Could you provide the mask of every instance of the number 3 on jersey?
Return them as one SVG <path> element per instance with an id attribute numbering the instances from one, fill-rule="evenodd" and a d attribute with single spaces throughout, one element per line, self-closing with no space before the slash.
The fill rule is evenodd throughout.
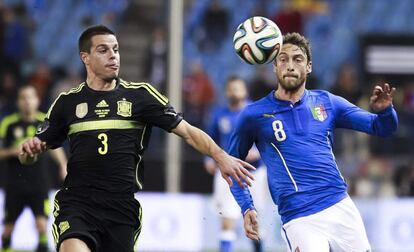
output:
<path id="1" fill-rule="evenodd" d="M 283 128 L 283 125 L 281 121 L 279 120 L 275 120 L 277 121 L 273 121 L 272 125 L 273 131 L 274 129 L 274 134 L 277 140 L 278 141 L 280 142 L 285 140 L 286 138 L 286 134 Z"/>
<path id="2" fill-rule="evenodd" d="M 108 145 L 107 140 L 108 142 L 108 138 L 107 134 L 103 133 L 102 133 L 98 135 L 98 139 L 101 141 L 102 147 L 99 147 L 98 149 L 98 153 L 102 155 L 105 155 L 107 153 L 108 149 Z"/>

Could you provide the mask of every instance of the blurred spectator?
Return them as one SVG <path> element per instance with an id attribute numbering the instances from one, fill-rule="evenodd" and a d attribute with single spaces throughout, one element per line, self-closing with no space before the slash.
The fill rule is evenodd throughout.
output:
<path id="1" fill-rule="evenodd" d="M 414 141 L 414 85 L 414 81 L 410 81 L 401 88 L 396 92 L 396 97 L 400 97 L 400 103 L 393 103 L 399 110 L 399 139 L 397 147 L 399 153 L 406 153 L 410 155 L 414 155 L 414 148 L 412 148 L 412 144 Z"/>
<path id="2" fill-rule="evenodd" d="M 151 84 L 155 87 L 162 93 L 166 93 L 167 69 L 168 44 L 166 40 L 166 36 L 164 28 L 162 26 L 158 26 L 154 30 L 147 57 L 146 64 L 147 67 L 145 72 L 146 78 L 148 78 Z"/>
<path id="3" fill-rule="evenodd" d="M 51 84 L 52 78 L 50 68 L 47 64 L 41 63 L 37 65 L 35 70 L 33 74 L 29 77 L 29 81 L 30 85 L 34 86 L 36 89 L 41 100 L 44 100 L 46 97 L 48 89 Z"/>
<path id="4" fill-rule="evenodd" d="M 350 102 L 357 105 L 361 105 L 360 101 L 362 97 L 362 93 L 360 87 L 359 80 L 355 66 L 349 63 L 344 63 L 340 68 L 337 74 L 336 81 L 331 91 L 334 94 L 340 96 L 344 98 Z M 368 149 L 368 142 L 369 140 L 365 134 L 353 131 L 343 130 L 336 130 L 335 133 L 335 139 L 334 152 L 340 157 L 347 159 L 356 152 L 360 157 L 366 156 Z M 366 103 L 369 99 L 367 96 Z"/>
<path id="5" fill-rule="evenodd" d="M 29 37 L 28 30 L 23 21 L 23 18 L 25 14 L 25 9 L 24 5 L 18 5 L 12 9 L 7 7 L 4 12 L 4 19 L 5 23 L 4 32 L 3 52 L 4 56 L 4 60 L 2 63 L 12 70 L 20 78 L 20 69 L 21 61 L 27 56 L 28 52 L 28 47 Z"/>
<path id="6" fill-rule="evenodd" d="M 301 34 L 303 34 L 303 17 L 302 13 L 293 6 L 292 1 L 288 0 L 283 0 L 281 9 L 272 17 L 272 19 L 278 26 L 283 34 L 290 32 L 297 32 Z"/>
<path id="7" fill-rule="evenodd" d="M 394 182 L 396 187 L 397 195 L 400 196 L 409 196 L 413 197 L 414 195 L 414 167 L 413 162 L 409 162 L 411 163 L 408 165 L 404 165 L 398 166 L 395 172 L 394 178 Z"/>
<path id="8" fill-rule="evenodd" d="M 0 59 L 3 60 L 4 58 L 4 52 L 3 47 L 4 49 L 5 31 L 5 17 L 6 9 L 0 2 Z M 3 68 L 3 66 L 0 66 L 0 73 Z"/>
<path id="9" fill-rule="evenodd" d="M 394 196 L 396 192 L 392 179 L 393 179 L 393 167 L 392 163 L 388 159 L 380 157 L 372 157 L 362 164 L 359 171 L 355 185 L 356 195 L 364 197 L 377 197 Z"/>
<path id="10" fill-rule="evenodd" d="M 357 71 L 355 66 L 349 63 L 344 63 L 340 68 L 338 72 L 336 82 L 333 87 L 331 91 L 334 94 L 343 97 L 352 103 L 357 105 L 362 96 L 362 92 L 360 86 L 359 79 L 358 81 Z"/>
<path id="11" fill-rule="evenodd" d="M 206 113 L 214 100 L 214 90 L 213 85 L 210 80 L 202 65 L 199 61 L 195 61 L 190 63 L 190 73 L 185 77 L 183 85 L 184 99 L 184 108 L 185 118 L 192 124 L 198 127 L 202 127 Z"/>
<path id="12" fill-rule="evenodd" d="M 264 65 L 258 65 L 258 67 L 256 68 L 254 77 L 248 82 L 250 83 L 249 88 L 250 97 L 249 98 L 254 101 L 258 100 L 269 94 L 271 91 L 277 89 L 277 87 L 274 83 L 274 82 L 275 81 L 270 78 L 275 77 L 268 74 L 270 71 L 268 67 Z"/>
<path id="13" fill-rule="evenodd" d="M 204 14 L 202 25 L 198 31 L 197 35 L 198 45 L 201 51 L 212 51 L 220 47 L 223 40 L 228 34 L 229 18 L 229 13 L 221 4 L 219 0 L 213 0 L 211 4 Z"/>
<path id="14" fill-rule="evenodd" d="M 305 14 L 318 14 L 323 15 L 328 13 L 329 9 L 329 7 L 327 1 L 323 0 L 291 0 L 293 7 Z"/>
<path id="15" fill-rule="evenodd" d="M 50 101 L 52 101 L 58 97 L 60 93 L 65 92 L 79 85 L 83 81 L 78 73 L 75 69 L 72 69 L 67 72 L 63 73 L 63 74 L 56 83 L 51 89 L 49 96 L 50 97 Z"/>
<path id="16" fill-rule="evenodd" d="M 0 114 L 4 115 L 12 113 L 15 109 L 16 98 L 17 94 L 17 89 L 19 86 L 16 74 L 10 70 L 6 70 L 2 75 L 2 78 L 0 84 Z"/>
<path id="17" fill-rule="evenodd" d="M 414 114 L 414 80 L 412 81 L 406 85 L 405 86 L 403 96 L 403 109 L 407 112 L 413 114 Z"/>

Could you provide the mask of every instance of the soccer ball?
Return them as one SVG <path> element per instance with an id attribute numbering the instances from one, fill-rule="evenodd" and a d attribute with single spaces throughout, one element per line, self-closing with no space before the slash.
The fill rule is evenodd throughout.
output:
<path id="1" fill-rule="evenodd" d="M 279 52 L 282 46 L 283 40 L 281 31 L 274 22 L 264 17 L 254 16 L 246 20 L 238 26 L 233 38 L 233 42 L 234 48 L 238 56 L 244 61 L 250 64 L 266 64 L 272 62 Z"/>

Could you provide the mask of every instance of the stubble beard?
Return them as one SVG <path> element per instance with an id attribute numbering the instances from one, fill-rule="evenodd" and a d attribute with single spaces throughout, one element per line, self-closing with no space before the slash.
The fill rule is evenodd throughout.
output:
<path id="1" fill-rule="evenodd" d="M 292 81 L 292 80 L 285 81 L 283 77 L 282 78 L 278 77 L 278 82 L 279 86 L 281 86 L 284 90 L 292 92 L 293 91 L 299 90 L 305 83 L 306 78 L 298 78 Z"/>

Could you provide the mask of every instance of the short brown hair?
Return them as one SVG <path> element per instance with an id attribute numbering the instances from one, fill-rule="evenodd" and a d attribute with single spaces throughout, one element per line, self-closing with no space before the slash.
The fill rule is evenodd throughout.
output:
<path id="1" fill-rule="evenodd" d="M 309 42 L 305 37 L 298 33 L 294 32 L 295 33 L 288 33 L 283 36 L 283 44 L 290 44 L 298 46 L 306 55 L 309 63 L 312 59 L 310 42 L 309 44 Z"/>
<path id="2" fill-rule="evenodd" d="M 90 53 L 90 49 L 92 45 L 92 41 L 91 40 L 93 36 L 98 35 L 103 35 L 108 34 L 115 35 L 115 33 L 107 27 L 103 25 L 96 25 L 88 28 L 84 31 L 82 33 L 79 38 L 78 42 L 79 52 L 86 52 Z"/>

